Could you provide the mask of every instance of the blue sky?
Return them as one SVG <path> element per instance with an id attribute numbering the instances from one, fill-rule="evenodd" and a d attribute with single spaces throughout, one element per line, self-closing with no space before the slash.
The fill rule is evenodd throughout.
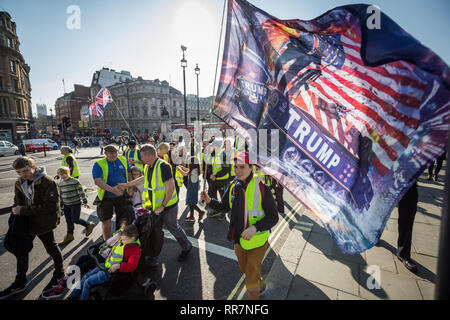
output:
<path id="1" fill-rule="evenodd" d="M 189 63 L 186 71 L 187 93 L 196 93 L 195 63 L 200 63 L 200 96 L 212 96 L 223 4 L 223 0 L 64 0 L 1 0 L 0 9 L 8 11 L 17 25 L 21 51 L 27 63 L 31 68 L 32 103 L 34 112 L 36 103 L 46 103 L 48 110 L 64 92 L 62 81 L 64 77 L 66 92 L 73 90 L 73 84 L 90 85 L 93 73 L 105 66 L 119 71 L 128 70 L 134 77 L 141 76 L 145 79 L 158 79 L 170 81 L 171 85 L 182 91 L 183 79 L 180 63 L 182 53 L 180 44 L 187 46 L 186 57 Z M 450 28 L 448 20 L 450 0 L 373 0 L 365 3 L 375 4 L 409 33 L 440 56 L 446 63 L 450 64 Z M 252 4 L 281 19 L 312 19 L 337 6 L 363 1 L 301 0 L 250 0 Z M 81 9 L 80 29 L 71 30 L 65 25 L 71 14 L 66 12 L 69 5 L 76 5 Z"/>

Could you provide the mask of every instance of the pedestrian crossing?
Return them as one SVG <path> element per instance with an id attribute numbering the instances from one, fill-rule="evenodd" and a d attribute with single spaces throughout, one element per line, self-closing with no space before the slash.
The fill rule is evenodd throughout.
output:
<path id="1" fill-rule="evenodd" d="M 189 236 L 187 236 L 193 246 L 199 249 L 199 258 L 205 258 L 205 253 L 210 253 L 238 262 L 234 251 L 235 250 L 222 246 L 200 239 Z M 291 210 L 288 210 L 284 217 L 280 217 L 278 224 L 273 229 L 269 236 L 269 241 L 270 245 L 267 250 L 263 259 L 263 262 L 276 244 L 282 235 L 289 226 L 289 223 L 293 220 L 296 213 L 300 212 L 303 207 L 301 203 L 297 203 Z M 226 299 L 229 300 L 242 300 L 246 292 L 245 284 L 244 283 L 245 277 L 243 274 L 237 283 Z M 167 230 L 163 228 L 164 238 L 176 241 L 175 237 Z M 83 209 L 83 213 L 97 217 L 96 210 Z M 115 221 L 115 214 L 112 220 Z"/>

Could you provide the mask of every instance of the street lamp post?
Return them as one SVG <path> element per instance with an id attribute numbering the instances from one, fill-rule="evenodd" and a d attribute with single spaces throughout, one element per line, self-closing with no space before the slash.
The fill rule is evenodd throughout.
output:
<path id="1" fill-rule="evenodd" d="M 183 75 L 184 93 L 184 108 L 185 126 L 186 131 L 187 129 L 187 115 L 186 96 L 186 88 L 185 73 L 185 69 L 187 66 L 187 62 L 185 58 L 185 52 L 187 48 L 186 46 L 181 45 L 182 53 L 183 51 L 183 56 L 181 61 L 181 65 L 183 69 Z"/>
<path id="2" fill-rule="evenodd" d="M 196 64 L 195 73 L 197 77 L 197 121 L 200 121 L 199 102 L 199 81 L 200 67 L 199 69 L 198 64 Z"/>
<path id="3" fill-rule="evenodd" d="M 51 116 L 51 120 L 52 132 L 53 130 L 53 119 L 52 110 L 53 112 L 52 108 L 50 108 Z"/>

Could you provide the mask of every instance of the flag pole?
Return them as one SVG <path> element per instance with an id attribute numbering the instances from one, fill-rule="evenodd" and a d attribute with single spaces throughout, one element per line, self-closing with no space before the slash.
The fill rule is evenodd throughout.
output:
<path id="1" fill-rule="evenodd" d="M 217 77 L 217 71 L 219 60 L 221 44 L 222 40 L 223 28 L 225 12 L 227 1 L 228 0 L 224 0 L 224 3 L 222 15 L 221 26 L 219 38 L 218 48 L 216 62 L 215 70 L 215 74 L 213 88 L 212 97 L 213 97 L 212 101 L 212 105 L 210 111 L 210 123 L 212 123 L 213 117 L 214 101 L 215 89 Z"/>
<path id="2" fill-rule="evenodd" d="M 210 123 L 212 123 L 213 117 L 214 101 L 215 89 L 217 77 L 217 70 L 219 61 L 221 44 L 222 40 L 223 28 L 225 12 L 227 1 L 228 0 L 224 0 L 223 11 L 222 13 L 221 26 L 219 38 L 218 48 L 216 61 L 215 72 L 215 73 L 212 96 L 212 103 L 210 111 Z M 204 168 L 203 173 L 203 184 L 202 191 L 206 191 L 206 168 Z M 206 158 L 204 154 L 204 158 L 206 161 Z"/>
<path id="3" fill-rule="evenodd" d="M 115 103 L 114 99 L 113 98 L 112 102 L 118 111 L 120 115 L 124 121 L 130 131 L 130 132 L 135 139 L 137 140 L 137 138 L 135 134 L 124 117 L 122 113 L 118 107 Z M 112 94 L 111 95 L 112 97 Z"/>

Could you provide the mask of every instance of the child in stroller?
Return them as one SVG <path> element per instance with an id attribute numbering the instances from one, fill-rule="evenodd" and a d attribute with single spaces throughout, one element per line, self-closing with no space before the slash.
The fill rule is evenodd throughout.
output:
<path id="1" fill-rule="evenodd" d="M 99 263 L 104 263 L 110 252 L 112 247 L 117 244 L 125 227 L 127 226 L 127 221 L 128 220 L 124 219 L 121 224 L 121 228 L 113 234 L 113 236 L 102 243 L 95 245 L 94 255 Z M 67 282 L 69 278 L 73 274 L 69 270 L 65 275 L 60 281 L 57 286 L 50 289 L 42 293 L 41 297 L 45 299 L 52 299 L 61 297 L 67 287 Z M 75 264 L 76 267 L 78 267 L 82 275 L 86 274 L 89 271 L 96 267 L 96 260 L 92 258 L 89 254 L 87 254 L 80 257 Z"/>
<path id="2" fill-rule="evenodd" d="M 133 225 L 130 225 L 125 227 L 121 233 L 121 239 L 112 248 L 103 266 L 99 266 L 91 270 L 82 278 L 80 288 L 74 289 L 69 297 L 70 301 L 78 298 L 81 300 L 88 300 L 90 293 L 91 286 L 102 284 L 108 282 L 111 278 L 113 273 L 117 271 L 125 273 L 130 273 L 136 270 L 141 255 L 140 242 L 138 238 L 139 234 L 137 227 Z"/>

